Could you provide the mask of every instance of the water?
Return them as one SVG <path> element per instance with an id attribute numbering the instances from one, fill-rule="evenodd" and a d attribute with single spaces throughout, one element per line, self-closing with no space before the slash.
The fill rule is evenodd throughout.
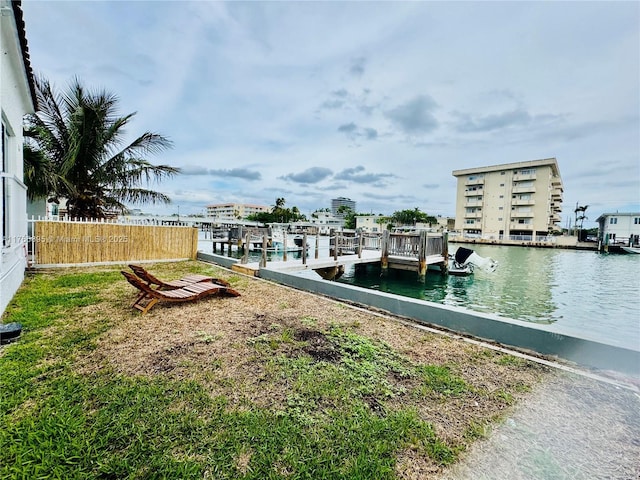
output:
<path id="1" fill-rule="evenodd" d="M 479 269 L 470 277 L 442 276 L 436 271 L 429 271 L 425 282 L 418 282 L 414 272 L 390 270 L 386 278 L 380 277 L 380 268 L 372 265 L 362 268 L 350 267 L 338 281 L 344 283 L 428 301 L 540 324 L 551 331 L 578 336 L 640 350 L 640 255 L 600 254 L 589 251 L 486 245 L 470 245 L 481 257 L 491 257 L 500 263 L 495 273 L 487 273 Z M 328 256 L 328 238 L 321 237 L 320 258 Z M 211 242 L 202 242 L 201 250 L 211 252 Z M 249 261 L 259 261 L 260 252 L 252 252 Z M 270 261 L 282 261 L 282 254 L 273 253 Z M 299 258 L 299 253 L 288 252 L 288 258 Z M 456 245 L 450 243 L 450 252 L 456 251 Z M 313 243 L 309 255 L 314 257 Z"/>

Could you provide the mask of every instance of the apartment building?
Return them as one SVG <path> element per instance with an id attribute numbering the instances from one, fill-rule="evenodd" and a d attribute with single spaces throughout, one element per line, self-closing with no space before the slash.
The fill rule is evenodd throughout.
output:
<path id="1" fill-rule="evenodd" d="M 268 206 L 248 204 L 229 203 L 206 206 L 207 216 L 212 218 L 219 223 L 234 223 L 251 215 L 263 212 L 270 212 L 271 208 Z"/>
<path id="2" fill-rule="evenodd" d="M 547 236 L 549 232 L 560 229 L 563 187 L 556 158 L 544 159 L 453 171 L 452 175 L 457 178 L 456 215 L 455 228 L 465 236 L 496 240 L 519 240 L 538 241 Z"/>
<path id="3" fill-rule="evenodd" d="M 347 207 L 355 213 L 356 211 L 356 202 L 348 198 L 343 197 L 339 197 L 331 200 L 331 212 L 334 217 L 340 217 L 340 218 L 344 217 L 344 213 L 339 212 L 340 207 Z"/>

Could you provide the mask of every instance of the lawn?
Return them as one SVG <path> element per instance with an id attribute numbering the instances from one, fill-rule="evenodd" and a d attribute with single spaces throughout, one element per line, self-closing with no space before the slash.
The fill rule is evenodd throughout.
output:
<path id="1" fill-rule="evenodd" d="M 234 298 L 210 298 L 193 303 L 156 305 L 146 316 L 129 307 L 137 294 L 115 267 L 55 270 L 29 275 L 1 321 L 23 324 L 21 341 L 0 348 L 0 479 L 126 479 L 338 479 L 437 478 L 507 413 L 549 373 L 545 367 L 450 336 L 418 330 L 388 316 L 249 277 L 198 261 L 148 265 L 148 269 L 161 278 L 174 279 L 188 273 L 204 273 L 229 281 L 242 296 Z"/>

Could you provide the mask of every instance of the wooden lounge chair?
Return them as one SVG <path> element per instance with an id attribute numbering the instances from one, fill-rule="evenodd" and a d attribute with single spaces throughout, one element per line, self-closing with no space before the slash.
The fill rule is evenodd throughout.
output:
<path id="1" fill-rule="evenodd" d="M 126 280 L 140 292 L 133 304 L 131 306 L 139 310 L 144 314 L 148 312 L 154 305 L 160 301 L 173 302 L 191 302 L 210 295 L 217 295 L 240 296 L 240 293 L 235 290 L 228 287 L 210 282 L 199 282 L 193 283 L 184 287 L 168 290 L 160 290 L 152 288 L 135 275 L 125 271 L 121 271 Z"/>
<path id="2" fill-rule="evenodd" d="M 229 283 L 223 280 L 207 276 L 195 274 L 188 275 L 178 280 L 164 281 L 156 277 L 141 266 L 130 264 L 129 266 L 135 274 L 137 276 L 148 285 L 152 287 L 156 285 L 159 290 L 167 290 L 185 287 L 196 283 L 205 282 L 211 282 L 223 286 L 230 287 Z"/>

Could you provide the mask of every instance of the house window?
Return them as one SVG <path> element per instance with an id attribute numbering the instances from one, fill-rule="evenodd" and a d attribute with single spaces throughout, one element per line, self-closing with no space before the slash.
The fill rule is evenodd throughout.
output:
<path id="1" fill-rule="evenodd" d="M 613 225 L 617 224 L 617 217 L 611 217 L 610 220 L 610 225 Z"/>
<path id="2" fill-rule="evenodd" d="M 638 225 L 639 223 L 640 225 L 640 217 L 635 217 L 634 220 L 634 224 Z"/>

